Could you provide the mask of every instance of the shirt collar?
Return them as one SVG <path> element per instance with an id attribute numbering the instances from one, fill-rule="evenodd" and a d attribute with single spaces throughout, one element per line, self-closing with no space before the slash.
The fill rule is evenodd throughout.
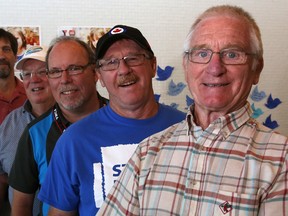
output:
<path id="1" fill-rule="evenodd" d="M 56 112 L 59 118 L 59 119 L 58 121 L 66 128 L 72 124 L 72 123 L 69 122 L 64 116 L 58 104 L 56 103 L 54 106 L 53 111 L 55 116 L 55 110 L 56 108 Z"/>
<path id="2" fill-rule="evenodd" d="M 27 112 L 32 114 L 33 116 L 32 111 L 32 106 L 30 101 L 28 100 L 26 100 L 24 104 L 24 110 Z"/>
<path id="3" fill-rule="evenodd" d="M 243 107 L 236 111 L 235 111 L 223 116 L 221 116 L 210 124 L 205 130 L 206 131 L 213 131 L 213 133 L 221 133 L 223 137 L 227 138 L 231 133 L 240 127 L 244 124 L 249 124 L 253 125 L 257 123 L 255 119 L 251 118 L 252 114 L 252 110 L 251 110 L 249 102 L 247 102 Z M 188 129 L 187 134 L 190 134 L 196 137 L 203 133 L 203 129 L 199 126 L 195 124 L 193 113 L 194 109 L 194 105 L 191 105 L 187 115 L 186 120 L 188 125 Z"/>

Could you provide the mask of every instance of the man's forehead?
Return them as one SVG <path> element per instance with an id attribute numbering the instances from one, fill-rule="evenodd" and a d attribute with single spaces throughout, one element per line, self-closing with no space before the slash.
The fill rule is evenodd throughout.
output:
<path id="1" fill-rule="evenodd" d="M 4 37 L 0 38 L 0 45 L 3 46 L 11 46 L 10 41 L 6 38 L 2 38 Z"/>
<path id="2" fill-rule="evenodd" d="M 84 47 L 83 47 L 78 43 L 76 41 L 72 41 L 72 40 L 70 41 L 62 41 L 54 45 L 49 55 L 49 59 L 53 56 L 58 53 L 65 54 L 71 54 L 71 53 L 75 56 L 83 56 L 83 53 L 87 53 Z M 74 50 L 77 50 L 77 52 L 72 51 Z M 88 57 L 88 54 L 87 55 Z"/>
<path id="3" fill-rule="evenodd" d="M 193 33 L 191 43 L 193 44 L 197 44 L 201 43 L 205 44 L 208 42 L 215 42 L 219 41 L 222 43 L 242 44 L 246 46 L 250 39 L 250 35 L 248 29 L 247 23 L 239 19 L 225 16 L 217 16 L 213 17 L 206 18 L 198 23 Z"/>
<path id="4" fill-rule="evenodd" d="M 143 48 L 139 46 L 136 42 L 130 39 L 122 39 L 115 41 L 107 50 L 105 54 L 113 52 L 118 51 L 118 47 L 121 46 L 127 50 L 135 51 L 139 51 L 143 50 Z M 129 44 L 129 46 L 126 45 Z"/>
<path id="5" fill-rule="evenodd" d="M 244 29 L 249 29 L 249 23 L 246 22 L 248 21 L 238 18 L 240 17 L 223 16 L 217 15 L 219 16 L 213 16 L 205 18 L 198 23 L 195 27 L 194 32 L 203 31 L 208 32 L 212 32 L 216 31 L 220 32 L 225 30 L 226 29 L 231 29 L 240 31 Z"/>
<path id="6" fill-rule="evenodd" d="M 41 66 L 45 67 L 45 62 L 39 60 L 33 59 L 27 59 L 23 64 L 22 68 L 23 68 L 24 71 L 25 69 L 31 67 L 36 66 L 43 67 Z"/>

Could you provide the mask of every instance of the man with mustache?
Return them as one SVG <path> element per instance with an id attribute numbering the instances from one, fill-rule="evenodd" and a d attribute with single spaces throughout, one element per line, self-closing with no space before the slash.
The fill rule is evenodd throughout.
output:
<path id="1" fill-rule="evenodd" d="M 17 52 L 18 48 L 17 39 L 10 32 L 3 30 L 5 29 L 0 29 L 0 125 L 6 116 L 13 110 L 19 107 L 24 103 L 27 98 L 22 82 L 15 76 L 14 71 L 14 65 L 17 60 Z"/>
<path id="2" fill-rule="evenodd" d="M 44 179 L 49 161 L 56 142 L 62 133 L 73 123 L 87 116 L 100 108 L 106 104 L 107 100 L 99 95 L 96 89 L 96 85 L 98 77 L 95 71 L 95 58 L 93 52 L 86 43 L 75 37 L 62 36 L 53 40 L 47 52 L 46 59 L 47 75 L 49 84 L 56 103 L 50 110 L 30 123 L 26 128 L 20 139 L 14 162 L 9 177 L 9 184 L 14 189 L 12 207 L 12 215 L 32 215 L 33 201 L 36 192 L 42 184 Z M 42 211 L 43 215 L 47 215 L 48 207 L 44 202 Z"/>
<path id="3" fill-rule="evenodd" d="M 52 205 L 49 215 L 95 215 L 103 202 L 108 192 L 119 175 L 140 141 L 151 134 L 158 132 L 184 119 L 185 114 L 171 107 L 159 103 L 155 100 L 152 85 L 152 79 L 155 75 L 157 63 L 153 52 L 148 42 L 139 30 L 129 26 L 117 25 L 99 39 L 96 49 L 97 70 L 101 84 L 109 92 L 109 105 L 99 110 L 88 117 L 72 125 L 60 138 L 53 153 L 45 181 L 41 188 L 39 199 Z"/>
<path id="4" fill-rule="evenodd" d="M 17 60 L 17 55 L 18 45 L 17 40 L 14 35 L 7 31 L 1 28 L 0 31 L 0 126 L 3 121 L 8 114 L 15 109 L 19 107 L 24 103 L 27 98 L 23 84 L 15 75 L 14 69 L 14 65 Z M 7 197 L 7 190 L 0 190 L 0 203 L 2 203 L 6 198 L 3 200 L 4 197 Z M 0 175 L 0 180 L 3 184 L 7 184 L 7 177 L 3 175 Z M 0 212 L 1 210 L 1 205 L 0 206 Z"/>

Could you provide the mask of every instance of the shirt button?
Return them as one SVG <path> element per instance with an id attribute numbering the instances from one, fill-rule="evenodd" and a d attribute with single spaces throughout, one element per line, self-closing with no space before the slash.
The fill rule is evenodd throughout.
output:
<path id="1" fill-rule="evenodd" d="M 192 186 L 192 187 L 196 186 L 198 182 L 194 180 L 191 180 L 190 183 Z"/>

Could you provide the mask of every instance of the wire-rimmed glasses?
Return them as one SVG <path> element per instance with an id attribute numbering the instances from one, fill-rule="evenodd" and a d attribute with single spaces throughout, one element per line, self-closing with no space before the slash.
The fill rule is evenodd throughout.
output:
<path id="1" fill-rule="evenodd" d="M 120 61 L 123 60 L 129 67 L 138 66 L 144 63 L 145 59 L 149 59 L 149 57 L 144 54 L 133 54 L 135 55 L 130 55 L 120 58 L 101 59 L 97 61 L 96 66 L 97 64 L 97 67 L 104 71 L 110 71 L 115 70 L 119 68 Z"/>
<path id="2" fill-rule="evenodd" d="M 202 64 L 206 64 L 209 63 L 214 53 L 215 54 L 219 54 L 221 60 L 223 64 L 230 65 L 238 65 L 245 64 L 247 60 L 247 56 L 250 55 L 257 55 L 253 53 L 249 53 L 242 50 L 236 49 L 224 49 L 218 52 L 215 52 L 209 49 L 191 49 L 184 52 L 188 55 L 188 60 L 194 63 Z"/>
<path id="3" fill-rule="evenodd" d="M 41 78 L 46 77 L 46 70 L 44 69 L 42 70 L 36 71 L 34 72 L 23 70 L 20 72 L 20 76 L 21 80 L 26 81 L 31 79 L 33 74 L 34 77 L 35 75 Z"/>
<path id="4" fill-rule="evenodd" d="M 77 75 L 83 73 L 86 68 L 93 63 L 89 63 L 85 65 L 70 65 L 65 69 L 56 68 L 52 68 L 47 70 L 47 75 L 48 77 L 53 79 L 61 77 L 63 72 L 66 71 L 67 71 L 70 76 Z"/>

